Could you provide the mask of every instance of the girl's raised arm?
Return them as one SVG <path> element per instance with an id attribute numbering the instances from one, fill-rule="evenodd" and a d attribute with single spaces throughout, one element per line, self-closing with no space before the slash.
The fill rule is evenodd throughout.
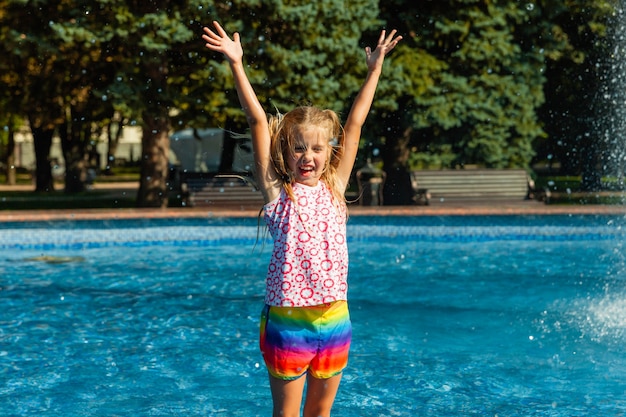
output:
<path id="1" fill-rule="evenodd" d="M 255 92 L 246 74 L 243 64 L 243 51 L 239 33 L 234 33 L 232 40 L 219 23 L 214 20 L 215 32 L 205 26 L 203 38 L 208 49 L 223 53 L 229 63 L 234 79 L 239 100 L 247 119 L 251 132 L 257 183 L 267 202 L 275 198 L 276 190 L 277 176 L 270 157 L 270 135 L 268 126 L 267 115 L 259 102 Z"/>
<path id="2" fill-rule="evenodd" d="M 369 46 L 365 48 L 368 71 L 367 76 L 353 104 L 344 126 L 344 150 L 343 155 L 337 170 L 339 178 L 343 186 L 347 186 L 354 164 L 358 150 L 362 127 L 370 110 L 374 97 L 379 78 L 381 73 L 385 55 L 391 51 L 403 37 L 401 36 L 395 36 L 397 31 L 393 29 L 387 37 L 384 29 L 380 35 L 377 46 L 373 52 Z"/>

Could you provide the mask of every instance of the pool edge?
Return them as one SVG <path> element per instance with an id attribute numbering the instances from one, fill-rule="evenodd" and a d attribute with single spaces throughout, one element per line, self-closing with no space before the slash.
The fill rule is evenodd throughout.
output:
<path id="1" fill-rule="evenodd" d="M 519 202 L 488 204 L 474 204 L 468 205 L 460 203 L 452 204 L 439 204 L 427 206 L 379 206 L 369 207 L 353 205 L 349 206 L 349 216 L 424 216 L 523 215 L 626 215 L 626 206 L 610 205 L 548 205 L 531 201 Z M 0 222 L 17 222 L 63 220 L 141 219 L 187 218 L 258 217 L 260 208 L 216 206 L 199 208 L 133 209 L 91 209 L 69 210 L 18 210 L 0 211 Z"/>

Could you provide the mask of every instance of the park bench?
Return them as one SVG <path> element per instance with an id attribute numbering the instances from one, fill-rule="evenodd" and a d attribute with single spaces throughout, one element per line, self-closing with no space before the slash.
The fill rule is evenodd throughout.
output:
<path id="1" fill-rule="evenodd" d="M 237 207 L 242 208 L 246 207 L 261 208 L 265 202 L 262 194 L 256 187 L 252 179 L 244 175 L 233 174 L 185 173 L 181 175 L 181 181 L 183 192 L 183 197 L 185 204 L 192 207 L 213 206 L 218 205 L 228 207 Z"/>
<path id="2" fill-rule="evenodd" d="M 437 202 L 468 200 L 484 201 L 501 200 L 523 200 L 529 197 L 529 178 L 527 172 L 522 169 L 461 169 L 457 170 L 420 170 L 411 172 L 412 185 L 415 192 L 415 200 L 417 204 L 428 205 L 431 200 Z"/>

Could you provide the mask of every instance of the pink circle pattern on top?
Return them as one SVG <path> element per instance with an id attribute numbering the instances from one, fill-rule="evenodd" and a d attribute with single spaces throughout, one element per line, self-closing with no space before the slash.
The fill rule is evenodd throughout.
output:
<path id="1" fill-rule="evenodd" d="M 265 303 L 272 306 L 292 306 L 301 307 L 319 305 L 347 299 L 347 291 L 348 255 L 346 239 L 346 205 L 334 206 L 330 190 L 322 181 L 313 187 L 295 183 L 293 188 L 296 204 L 291 201 L 283 189 L 279 197 L 265 206 L 265 220 L 274 241 L 274 246 L 266 280 L 266 292 Z"/>

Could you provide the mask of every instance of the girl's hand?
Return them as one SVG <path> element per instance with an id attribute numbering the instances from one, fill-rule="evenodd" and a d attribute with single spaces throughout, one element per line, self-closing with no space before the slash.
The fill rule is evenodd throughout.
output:
<path id="1" fill-rule="evenodd" d="M 241 61 L 243 56 L 243 50 L 241 45 L 239 33 L 234 32 L 232 41 L 226 32 L 218 22 L 214 21 L 213 23 L 217 32 L 214 32 L 206 26 L 203 29 L 205 33 L 202 37 L 206 42 L 205 46 L 211 50 L 223 53 L 230 63 Z"/>
<path id="2" fill-rule="evenodd" d="M 369 70 L 381 69 L 382 67 L 385 55 L 389 53 L 397 44 L 402 38 L 402 36 L 394 37 L 397 32 L 394 28 L 388 36 L 386 36 L 386 31 L 382 30 L 376 49 L 373 52 L 370 47 L 365 47 L 366 57 L 366 62 Z"/>

